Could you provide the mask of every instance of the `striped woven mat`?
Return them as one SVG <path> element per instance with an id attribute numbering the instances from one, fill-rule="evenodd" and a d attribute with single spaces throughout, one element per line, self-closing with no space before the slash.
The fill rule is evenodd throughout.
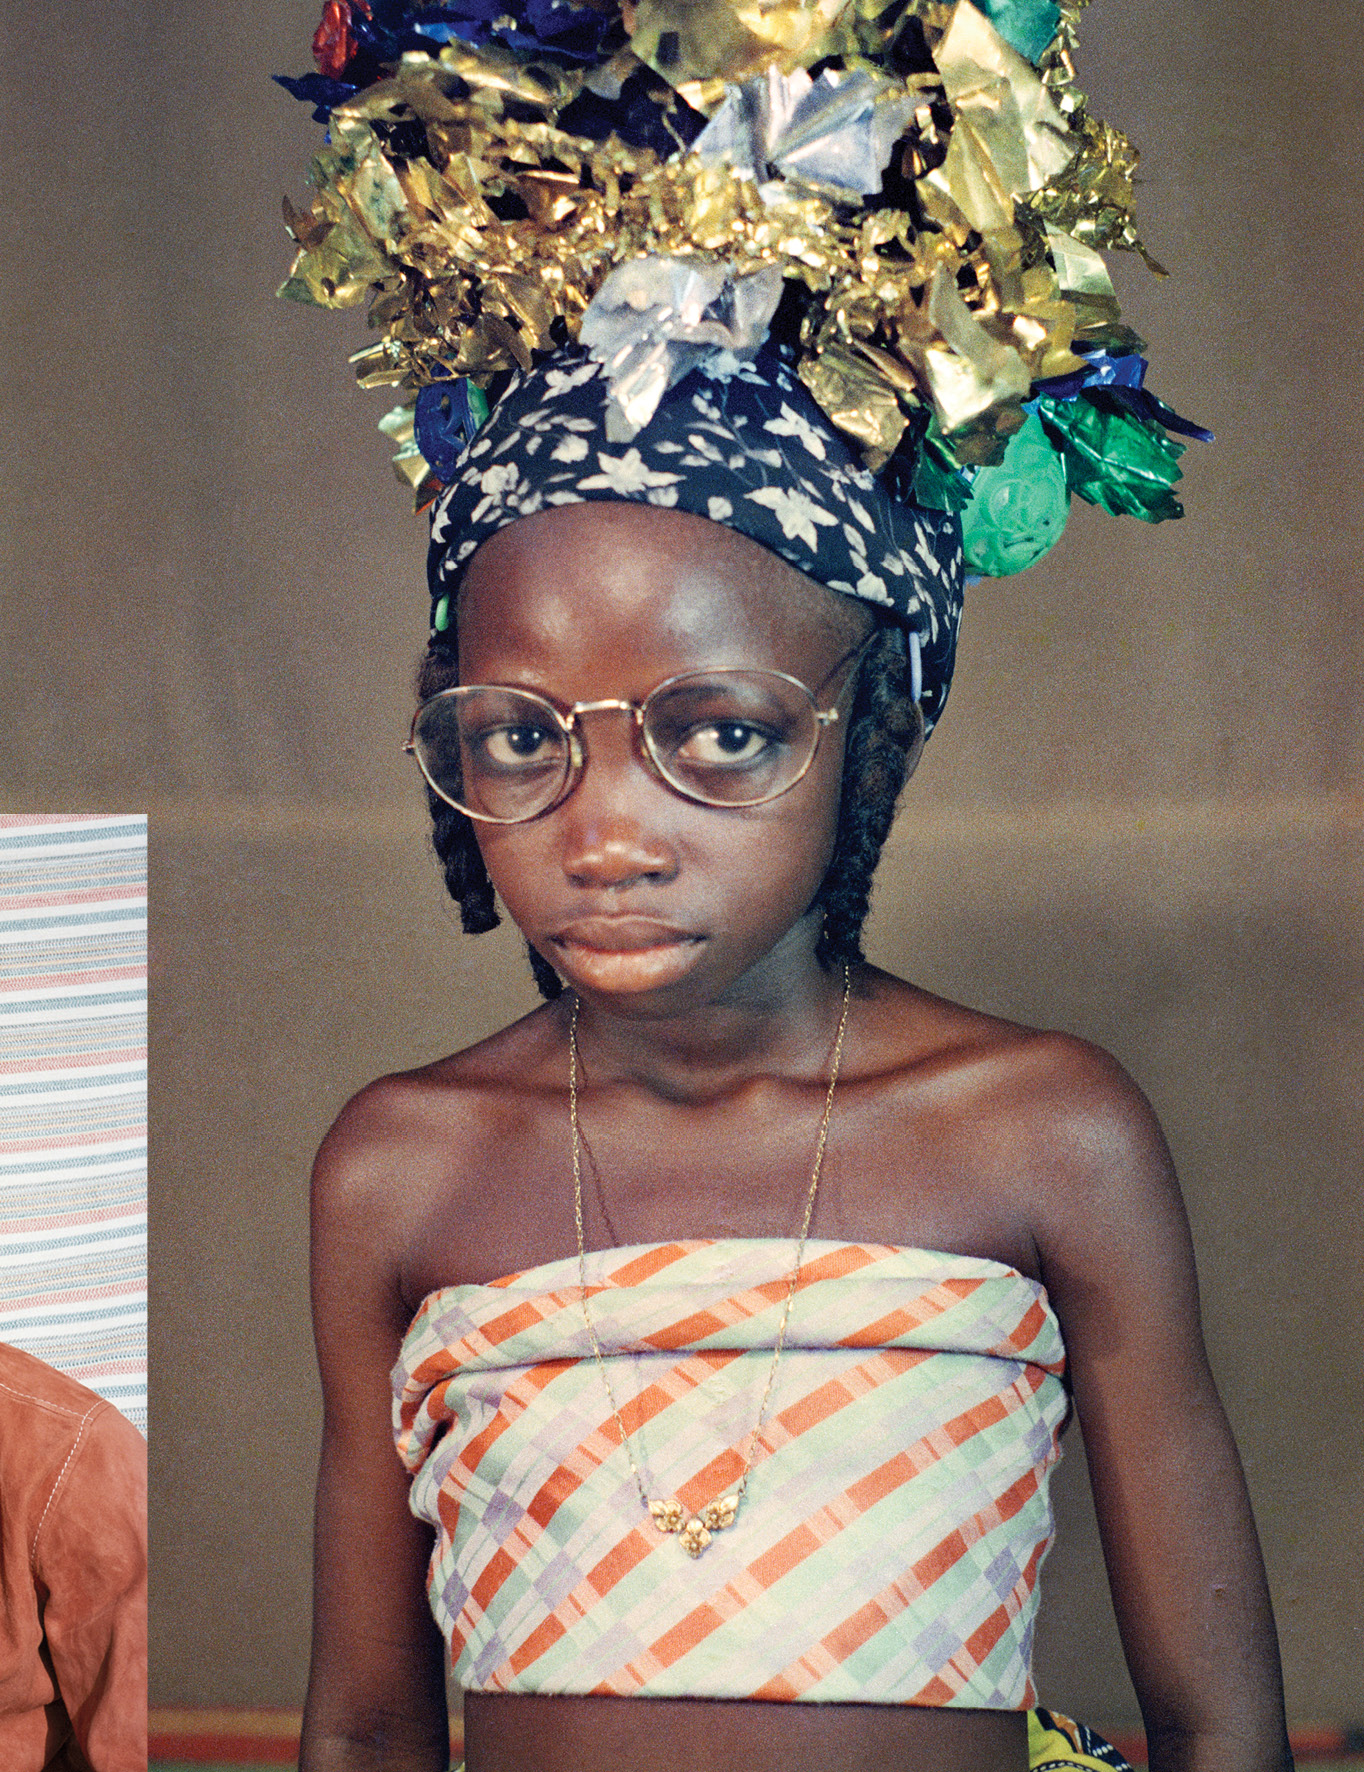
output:
<path id="1" fill-rule="evenodd" d="M 0 1340 L 24 1350 L 95 1390 L 146 1431 L 146 821 L 144 817 L 0 814 L 0 1293 Z"/>

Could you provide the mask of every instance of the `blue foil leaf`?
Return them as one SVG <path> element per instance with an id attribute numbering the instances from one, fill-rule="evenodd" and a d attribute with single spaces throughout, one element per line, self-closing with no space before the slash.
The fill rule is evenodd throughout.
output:
<path id="1" fill-rule="evenodd" d="M 1067 375 L 1034 383 L 1033 395 L 1052 400 L 1073 400 L 1081 395 L 1107 410 L 1123 410 L 1142 420 L 1161 424 L 1165 429 L 1203 441 L 1214 441 L 1214 432 L 1183 417 L 1143 386 L 1148 361 L 1135 353 L 1114 354 L 1104 349 L 1086 352 L 1087 368 Z M 1024 404 L 1028 411 L 1038 410 L 1033 400 Z"/>
<path id="2" fill-rule="evenodd" d="M 612 23 L 609 15 L 590 8 L 558 3 L 554 0 L 525 0 L 523 23 L 538 41 L 552 46 L 558 51 L 587 59 L 595 58 Z"/>
<path id="3" fill-rule="evenodd" d="M 414 417 L 415 435 L 421 454 L 439 477 L 448 478 L 467 445 L 472 441 L 487 414 L 487 401 L 481 391 L 466 378 L 436 381 L 422 388 L 417 396 Z"/>
<path id="4" fill-rule="evenodd" d="M 483 44 L 495 37 L 512 48 L 532 53 L 546 51 L 572 61 L 588 62 L 597 60 L 603 39 L 614 21 L 607 15 L 588 8 L 542 0 L 459 0 L 412 20 L 407 33 L 417 47 L 432 43 L 441 44 L 456 40 Z M 511 19 L 515 23 L 498 25 L 503 19 Z"/>
<path id="5" fill-rule="evenodd" d="M 1147 389 L 1141 391 L 1144 415 L 1154 419 L 1168 430 L 1206 442 L 1214 441 L 1213 431 L 1183 417 Z"/>
<path id="6" fill-rule="evenodd" d="M 329 120 L 331 110 L 353 96 L 358 89 L 355 84 L 330 78 L 318 73 L 312 73 L 297 78 L 278 74 L 271 77 L 298 100 L 312 104 L 314 108 L 313 121 L 324 123 Z"/>

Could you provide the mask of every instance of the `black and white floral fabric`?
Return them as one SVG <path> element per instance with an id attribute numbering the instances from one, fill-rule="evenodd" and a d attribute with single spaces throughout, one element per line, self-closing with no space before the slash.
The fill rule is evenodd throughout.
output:
<path id="1" fill-rule="evenodd" d="M 724 352 L 690 373 L 665 395 L 652 421 L 628 444 L 612 444 L 606 437 L 607 382 L 597 362 L 574 348 L 515 378 L 456 465 L 454 478 L 433 509 L 429 563 L 433 640 L 450 625 L 458 582 L 471 555 L 496 529 L 558 505 L 604 500 L 636 502 L 693 513 L 740 531 L 829 589 L 892 610 L 921 637 L 924 720 L 931 727 L 947 696 L 962 602 L 963 566 L 958 516 L 902 503 L 860 465 L 787 364 L 770 349 L 747 362 Z"/>

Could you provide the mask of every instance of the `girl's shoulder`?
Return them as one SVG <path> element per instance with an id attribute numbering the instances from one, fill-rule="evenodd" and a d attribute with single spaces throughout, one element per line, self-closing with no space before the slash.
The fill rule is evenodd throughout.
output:
<path id="1" fill-rule="evenodd" d="M 554 1006 L 546 1004 L 468 1048 L 417 1067 L 379 1077 L 351 1096 L 327 1133 L 319 1155 L 347 1169 L 409 1159 L 413 1147 L 427 1147 L 433 1139 L 463 1142 L 499 1132 L 506 1122 L 524 1116 L 546 1093 L 563 1087 L 562 1062 L 554 1063 L 564 1038 Z"/>
<path id="2" fill-rule="evenodd" d="M 1057 1226 L 1085 1212 L 1100 1197 L 1124 1191 L 1136 1205 L 1140 1196 L 1177 1194 L 1165 1140 L 1150 1102 L 1117 1060 L 1096 1044 L 1068 1033 L 1021 1024 L 965 1007 L 878 972 L 869 981 L 860 1072 L 863 1148 L 885 1150 L 900 1173 L 923 1178 L 937 1203 L 951 1201 L 954 1215 L 1000 1226 L 999 1236 L 1045 1249 Z"/>
<path id="3" fill-rule="evenodd" d="M 869 969 L 862 1011 L 864 1067 L 894 1090 L 925 1093 L 942 1102 L 955 1101 L 963 1111 L 1043 1128 L 1077 1112 L 1118 1118 L 1149 1113 L 1149 1103 L 1117 1060 L 1098 1045 L 1070 1033 L 1020 1023 L 954 1002 L 875 969 Z"/>
<path id="4" fill-rule="evenodd" d="M 375 1079 L 345 1104 L 321 1144 L 312 1174 L 313 1231 L 340 1241 L 361 1234 L 405 1276 L 403 1291 L 422 1284 L 430 1262 L 445 1276 L 461 1277 L 477 1249 L 489 1251 L 492 1202 L 522 1196 L 533 1181 L 550 1126 L 558 1134 L 564 1084 L 561 1057 L 564 1036 L 553 1005 L 546 1005 L 487 1039 L 432 1063 Z M 480 1272 L 487 1255 L 477 1256 Z"/>

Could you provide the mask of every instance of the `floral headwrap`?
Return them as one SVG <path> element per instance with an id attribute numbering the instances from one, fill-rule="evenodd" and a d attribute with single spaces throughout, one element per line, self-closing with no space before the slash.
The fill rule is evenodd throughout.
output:
<path id="1" fill-rule="evenodd" d="M 522 517 L 565 504 L 616 499 L 691 512 L 744 533 L 820 584 L 893 612 L 919 637 L 925 722 L 930 727 L 946 699 L 960 614 L 963 576 L 960 523 L 955 514 L 920 508 L 890 494 L 885 482 L 865 469 L 786 363 L 766 347 L 750 363 L 725 353 L 705 360 L 664 396 L 650 421 L 629 442 L 611 443 L 611 382 L 602 366 L 580 349 L 570 349 L 514 380 L 454 467 L 452 482 L 434 506 L 429 561 L 434 641 L 452 624 L 454 591 L 469 559 L 487 536 Z"/>

